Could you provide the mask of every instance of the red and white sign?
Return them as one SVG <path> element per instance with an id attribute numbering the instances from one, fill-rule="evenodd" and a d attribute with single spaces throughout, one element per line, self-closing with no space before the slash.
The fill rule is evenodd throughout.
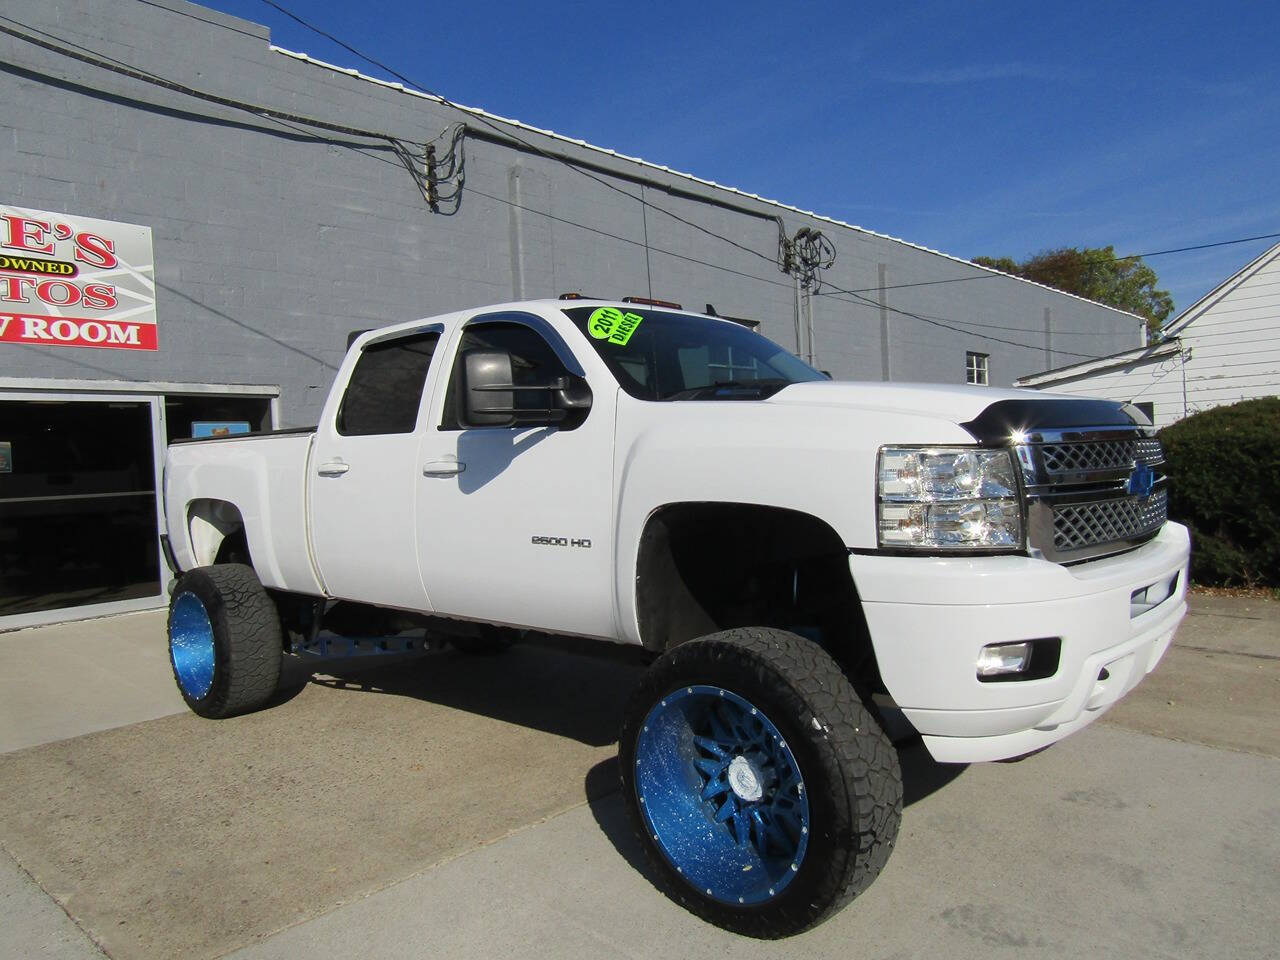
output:
<path id="1" fill-rule="evenodd" d="M 151 233 L 150 227 L 0 205 L 0 341 L 45 346 L 87 347 L 154 351 L 158 349 Z"/>

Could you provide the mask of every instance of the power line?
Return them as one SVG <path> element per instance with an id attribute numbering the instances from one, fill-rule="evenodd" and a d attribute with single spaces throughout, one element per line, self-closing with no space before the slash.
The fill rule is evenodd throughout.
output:
<path id="1" fill-rule="evenodd" d="M 851 301 L 844 297 L 835 296 L 835 299 L 856 305 L 863 305 L 885 310 L 945 329 L 1025 349 L 1044 351 L 1044 345 L 1030 344 L 1004 339 L 987 334 L 977 333 L 969 329 L 953 325 L 965 321 L 950 321 L 929 317 L 904 310 L 862 296 L 856 292 L 835 288 L 836 291 L 856 297 L 859 302 Z M 1088 359 L 1100 359 L 1095 355 L 1091 355 L 1051 348 L 1051 353 Z"/>
<path id="2" fill-rule="evenodd" d="M 1043 329 L 1032 329 L 1025 326 L 1014 326 L 984 323 L 977 321 L 966 320 L 962 321 L 951 318 L 922 315 L 932 319 L 947 320 L 974 328 L 1002 330 L 1021 333 L 1034 334 L 1042 333 Z M 1061 336 L 1081 336 L 1096 337 L 1113 335 L 1103 331 L 1075 330 L 1060 330 L 1055 328 L 1051 331 L 1054 338 Z M 879 306 L 878 301 L 873 301 Z"/>
<path id="3" fill-rule="evenodd" d="M 776 259 L 720 234 L 662 207 L 643 200 L 622 187 L 592 173 L 563 156 L 546 150 L 512 131 L 508 125 L 500 125 L 481 113 L 458 104 L 382 62 L 368 55 L 329 32 L 304 19 L 273 0 L 260 1 L 309 30 L 329 40 L 355 56 L 435 98 L 448 107 L 470 114 L 501 136 L 515 141 L 543 158 L 562 164 L 601 185 L 665 215 L 696 230 L 745 252 L 777 265 Z M 773 217 L 782 237 L 785 233 L 781 217 Z"/>
<path id="4" fill-rule="evenodd" d="M 388 143 L 421 188 L 421 177 L 404 145 L 424 146 L 442 139 L 443 134 L 426 143 L 377 131 L 371 131 L 223 97 L 176 82 L 82 47 L 78 51 L 0 24 L 1 32 L 61 55 L 142 82 L 229 108 L 247 112 L 285 125 L 298 124 L 347 135 L 382 140 Z M 476 116 L 500 134 L 522 144 L 542 156 L 565 165 L 590 179 L 710 236 L 721 240 L 776 265 L 776 260 L 638 197 L 574 164 L 568 159 L 548 152 L 520 137 L 511 134 L 480 114 Z M 787 288 L 791 285 L 782 281 L 756 276 L 718 264 L 659 248 L 541 211 L 471 188 L 477 194 L 559 222 L 695 264 L 724 271 L 747 279 Z M 933 318 L 879 303 L 861 296 L 860 292 L 836 287 L 830 292 L 852 295 L 857 301 L 835 298 L 854 305 L 867 305 L 956 332 L 1026 349 L 1041 350 L 1041 346 L 1004 339 L 954 325 L 965 323 L 947 318 Z M 378 67 L 396 76 L 400 74 L 299 18 L 271 0 L 262 1 Z M 469 113 L 473 112 L 427 90 L 429 94 L 448 106 Z M 1094 359 L 1089 355 L 1054 349 L 1057 354 Z M 32 30 L 36 29 L 7 17 L 0 18 Z M 415 82 L 401 76 L 407 84 Z"/>
<path id="5" fill-rule="evenodd" d="M 344 135 L 383 141 L 395 155 L 400 164 L 409 174 L 425 200 L 438 203 L 458 200 L 461 184 L 451 194 L 436 194 L 434 185 L 418 167 L 416 159 L 409 149 L 409 145 L 429 151 L 434 143 L 450 133 L 449 129 L 429 142 L 418 141 L 381 131 L 363 129 L 221 96 L 177 82 L 7 17 L 1 19 L 52 39 L 44 39 L 0 24 L 0 33 L 6 34 L 57 54 L 138 81 L 157 86 L 163 89 L 270 120 L 295 130 L 301 125 Z M 461 166 L 453 167 L 460 134 L 455 131 L 449 157 L 449 172 L 440 178 L 446 180 L 461 172 Z"/>
<path id="6" fill-rule="evenodd" d="M 1222 246 L 1244 243 L 1259 240 L 1280 238 L 1280 232 L 1268 234 L 1184 247 L 1174 248 L 1146 253 L 1109 258 L 1113 261 L 1141 258 L 1206 249 Z M 1108 262 L 1105 258 L 1088 262 Z"/>
<path id="7" fill-rule="evenodd" d="M 304 19 L 274 0 L 260 1 L 309 30 L 321 36 L 368 63 L 435 98 L 445 105 L 472 115 L 499 134 L 520 143 L 540 156 L 557 162 L 620 194 L 705 234 L 746 252 L 776 264 L 774 259 L 659 206 L 651 203 L 573 163 L 568 158 L 549 152 L 491 120 L 482 113 L 467 109 L 386 64 L 356 48 L 333 34 Z M 957 332 L 980 336 L 993 341 L 1028 349 L 1043 349 L 1042 347 L 1013 341 L 957 327 L 942 321 L 878 303 L 860 296 L 860 292 L 875 292 L 881 287 L 858 291 L 835 288 L 833 292 L 850 294 L 878 308 L 882 307 L 895 313 Z M 1115 262 L 1272 238 L 1280 237 L 1278 233 L 1268 235 L 1118 257 L 1091 259 L 1090 263 Z M 898 285 L 882 289 L 894 289 L 1011 275 L 993 272 L 976 276 Z M 1054 349 L 1053 353 L 1095 360 L 1093 355 Z M 776 218 L 781 238 L 785 243 L 785 233 L 781 218 Z M 972 325 L 1000 329 L 994 325 L 974 324 Z M 645 239 L 644 249 L 651 249 Z M 818 295 L 831 295 L 819 290 Z"/>
<path id="8" fill-rule="evenodd" d="M 470 111 L 384 63 L 366 54 L 329 32 L 307 21 L 274 0 L 260 1 L 309 30 L 327 39 L 354 55 L 405 83 L 418 88 L 450 107 L 473 115 L 496 132 L 520 143 L 541 156 L 559 163 L 610 189 L 666 215 L 701 232 L 775 264 L 775 260 L 663 208 L 650 203 L 574 164 L 567 158 L 547 151 L 492 121 L 484 115 Z M 1042 347 L 1013 341 L 971 331 L 900 309 L 886 306 L 892 312 L 947 329 L 1026 349 L 1042 349 Z M 1093 356 L 1069 351 L 1055 350 L 1058 354 L 1093 359 Z M 849 293 L 879 308 L 881 304 L 859 296 L 854 291 L 839 291 Z M 782 222 L 777 218 L 780 235 L 785 237 Z"/>
<path id="9" fill-rule="evenodd" d="M 1280 232 L 1256 236 L 1129 255 L 1087 259 L 1083 264 L 1088 265 L 1139 259 L 1251 242 L 1259 240 L 1280 238 Z M 888 285 L 881 287 L 861 288 L 855 291 L 841 290 L 847 293 L 853 292 L 862 293 L 898 289 L 990 279 L 997 277 L 1018 277 L 1018 274 L 1011 274 L 984 267 L 988 272 L 962 277 Z M 819 291 L 819 295 L 830 295 L 823 291 Z"/>
<path id="10" fill-rule="evenodd" d="M 58 54 L 126 77 L 229 108 L 255 114 L 261 117 L 302 124 L 327 131 L 403 144 L 407 143 L 416 146 L 426 146 L 423 142 L 395 136 L 384 132 L 361 129 L 232 99 L 187 86 L 123 63 L 60 45 L 0 24 L 0 32 Z M 10 23 L 16 23 L 28 29 L 36 29 L 6 17 L 0 17 Z"/>
<path id="11" fill-rule="evenodd" d="M 470 192 L 496 202 L 502 203 L 525 212 L 611 239 L 636 246 L 645 246 L 644 241 L 637 240 L 561 217 L 548 212 L 520 204 L 510 199 L 487 193 L 472 186 L 467 187 Z M 726 266 L 653 246 L 648 246 L 651 251 L 690 263 L 718 270 L 754 281 L 779 286 L 790 291 L 792 287 L 791 283 L 754 275 Z"/>
<path id="12" fill-rule="evenodd" d="M 1232 337 L 1239 338 L 1216 346 L 1231 346 L 1236 345 L 1253 347 L 1260 344 L 1280 342 L 1280 337 L 1268 338 L 1259 338 L 1252 332 L 1244 330 L 1209 333 L 1201 331 L 1185 335 L 1180 332 L 1169 337 L 1164 342 L 1185 339 L 1189 340 L 1193 338 L 1197 341 L 1203 341 L 1218 340 L 1224 337 Z M 1280 330 L 1280 327 L 1272 327 L 1263 332 L 1269 332 Z"/>
<path id="13" fill-rule="evenodd" d="M 378 131 L 360 129 L 301 115 L 293 114 L 212 94 L 184 85 L 83 47 L 79 51 L 32 36 L 0 24 L 0 31 L 51 51 L 118 74 L 188 96 L 246 112 L 277 122 L 297 132 L 303 125 L 334 132 L 419 146 L 434 144 L 450 136 L 456 127 L 450 126 L 429 141 L 419 141 Z M 632 245 L 645 246 L 642 242 L 519 204 L 506 198 L 495 196 L 470 186 L 473 193 L 561 223 Z M 649 247 L 655 252 L 698 265 L 719 270 L 745 278 L 790 289 L 789 283 L 753 275 L 728 267 L 658 247 Z M 370 155 L 374 159 L 389 163 L 394 161 Z M 12 23 L 18 22 L 6 17 L 0 17 Z M 37 30 L 28 25 L 20 24 L 28 29 Z M 60 42 L 72 44 L 59 37 Z"/>

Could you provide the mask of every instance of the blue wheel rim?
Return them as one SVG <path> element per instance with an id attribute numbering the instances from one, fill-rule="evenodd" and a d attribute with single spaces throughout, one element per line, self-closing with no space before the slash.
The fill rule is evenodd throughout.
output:
<path id="1" fill-rule="evenodd" d="M 171 660 L 177 681 L 182 691 L 194 699 L 203 698 L 212 686 L 215 663 L 213 630 L 208 614 L 201 600 L 192 593 L 184 592 L 175 597 L 170 617 L 169 637 Z"/>
<path id="2" fill-rule="evenodd" d="M 809 802 L 799 767 L 784 737 L 764 713 L 740 695 L 716 686 L 695 685 L 671 692 L 649 711 L 637 741 L 634 765 L 637 800 L 650 836 L 673 867 L 701 894 L 730 905 L 757 905 L 778 897 L 797 875 L 807 850 L 810 824 Z"/>

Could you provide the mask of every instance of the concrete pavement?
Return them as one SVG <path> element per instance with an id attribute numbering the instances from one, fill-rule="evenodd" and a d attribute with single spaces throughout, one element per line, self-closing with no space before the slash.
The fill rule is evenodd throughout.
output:
<path id="1" fill-rule="evenodd" d="M 92 941 L 60 907 L 5 853 L 0 858 L 0 950 L 0 957 L 12 960 L 100 960 L 104 955 Z"/>
<path id="2" fill-rule="evenodd" d="M 235 953 L 234 960 L 343 960 L 355 956 L 386 958 L 636 958 L 871 958 L 936 957 L 981 960 L 995 956 L 1120 958 L 1261 957 L 1275 949 L 1280 881 L 1274 868 L 1280 860 L 1280 805 L 1256 803 L 1277 786 L 1277 763 L 1263 758 L 1162 740 L 1114 728 L 1095 728 L 1021 764 L 976 766 L 907 808 L 898 845 L 884 873 L 860 898 L 825 924 L 781 943 L 746 940 L 704 923 L 668 901 L 637 868 L 641 855 L 627 828 L 619 795 L 612 794 Z"/>
<path id="3" fill-rule="evenodd" d="M 864 896 L 824 926 L 777 945 L 730 937 L 681 911 L 650 883 L 622 817 L 611 744 L 621 703 L 637 668 L 525 647 L 499 658 L 471 659 L 449 654 L 290 687 L 272 710 L 217 724 L 187 715 L 168 677 L 161 617 L 150 614 L 0 635 L 0 844 L 36 877 L 34 883 L 11 859 L 0 865 L 0 957 L 93 957 L 102 943 L 112 957 L 546 956 L 764 954 L 800 957 L 957 955 L 978 957 L 1008 950 L 1048 957 L 1082 949 L 1099 956 L 1264 956 L 1280 932 L 1269 905 L 1279 901 L 1280 823 L 1280 603 L 1204 602 L 1198 597 L 1165 663 L 1102 723 L 1023 763 L 939 768 L 916 748 L 906 756 L 908 800 L 900 841 L 885 873 Z M 103 671 L 127 671 L 141 690 L 135 698 L 103 679 Z"/>
<path id="4" fill-rule="evenodd" d="M 1280 757 L 1280 601 L 1258 599 L 1193 596 L 1190 612 L 1180 627 L 1173 647 L 1137 690 L 1105 715 L 1102 721 L 1167 738 Z"/>
<path id="5" fill-rule="evenodd" d="M 215 957 L 298 920 L 382 887 L 584 802 L 584 772 L 613 755 L 620 702 L 635 681 L 637 668 L 522 646 L 501 657 L 465 657 L 449 651 L 286 688 L 272 708 L 224 721 L 206 721 L 188 712 L 0 755 L 0 778 L 8 795 L 0 810 L 0 842 L 113 957 Z"/>
<path id="6" fill-rule="evenodd" d="M 187 709 L 174 685 L 165 649 L 156 647 L 158 634 L 162 639 L 166 621 L 165 611 L 149 611 L 0 634 L 0 753 L 183 712 Z"/>

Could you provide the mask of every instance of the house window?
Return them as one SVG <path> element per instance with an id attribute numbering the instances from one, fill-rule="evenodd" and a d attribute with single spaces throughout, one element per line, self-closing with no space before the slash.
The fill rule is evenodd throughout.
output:
<path id="1" fill-rule="evenodd" d="M 988 366 L 989 354 L 966 352 L 966 380 L 967 384 L 988 385 Z"/>

